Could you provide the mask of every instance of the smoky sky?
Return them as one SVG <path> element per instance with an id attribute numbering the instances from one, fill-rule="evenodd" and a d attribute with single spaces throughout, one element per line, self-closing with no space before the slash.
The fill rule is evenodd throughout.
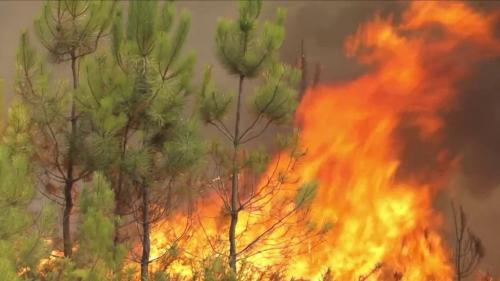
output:
<path id="1" fill-rule="evenodd" d="M 448 145 L 455 153 L 459 153 L 463 157 L 461 166 L 467 188 L 479 196 L 488 196 L 493 189 L 498 187 L 500 183 L 500 83 L 499 75 L 500 71 L 500 57 L 493 60 L 483 63 L 478 67 L 481 71 L 477 71 L 470 77 L 459 84 L 460 93 L 456 101 L 456 109 L 445 115 L 446 124 L 445 128 Z"/>
<path id="2" fill-rule="evenodd" d="M 287 34 L 282 53 L 284 59 L 291 61 L 299 55 L 302 39 L 304 43 L 304 51 L 308 65 L 308 76 L 312 77 L 315 64 L 321 64 L 320 80 L 324 82 L 352 79 L 366 71 L 365 67 L 346 57 L 344 53 L 344 42 L 347 37 L 355 33 L 361 23 L 368 21 L 377 13 L 384 15 L 390 15 L 399 16 L 408 3 L 389 1 L 356 1 L 352 2 L 342 1 L 335 2 L 313 1 L 303 3 L 286 2 L 292 6 L 288 13 Z"/>
<path id="3" fill-rule="evenodd" d="M 412 116 L 402 116 L 400 126 L 395 133 L 397 137 L 403 139 L 403 147 L 400 153 L 401 166 L 398 173 L 401 178 L 410 177 L 419 177 L 421 181 L 427 182 L 433 178 L 441 176 L 446 171 L 442 169 L 443 162 L 436 161 L 438 153 L 443 150 L 448 151 L 450 161 L 454 158 L 459 158 L 459 171 L 463 180 L 464 188 L 468 189 L 473 196 L 482 197 L 488 196 L 492 190 L 500 186 L 500 94 L 498 90 L 500 86 L 498 75 L 500 71 L 500 57 L 495 57 L 484 60 L 479 63 L 469 60 L 471 47 L 465 42 L 456 48 L 456 52 L 440 58 L 431 57 L 430 61 L 422 62 L 429 68 L 441 64 L 441 69 L 431 70 L 435 76 L 444 76 L 455 67 L 468 69 L 468 74 L 453 86 L 457 94 L 440 113 L 441 117 L 444 122 L 442 132 L 443 140 L 439 143 L 419 137 L 419 129 L 411 125 Z M 478 6 L 482 9 L 486 6 Z M 500 32 L 497 36 L 500 40 Z M 500 21 L 496 23 L 500 26 Z M 434 62 L 439 59 L 439 63 Z"/>
<path id="4" fill-rule="evenodd" d="M 448 148 L 453 154 L 462 156 L 462 161 L 452 187 L 440 200 L 437 205 L 448 217 L 449 197 L 459 200 L 471 219 L 470 224 L 482 239 L 487 249 L 487 255 L 482 267 L 500 275 L 500 243 L 497 234 L 500 230 L 498 224 L 498 211 L 500 176 L 500 86 L 500 58 L 473 66 L 476 71 L 456 85 L 459 94 L 454 101 L 454 108 L 441 113 L 445 122 L 443 146 Z M 359 25 L 369 20 L 377 13 L 383 16 L 393 15 L 396 22 L 409 2 L 387 1 L 264 1 L 263 17 L 270 19 L 274 16 L 276 7 L 284 7 L 288 11 L 286 36 L 281 55 L 286 62 L 294 64 L 300 53 L 302 40 L 304 44 L 306 58 L 309 65 L 308 74 L 312 75 L 316 64 L 321 64 L 322 69 L 320 81 L 325 83 L 342 80 L 350 80 L 368 71 L 366 67 L 345 56 L 343 47 L 346 37 L 356 32 Z M 218 17 L 233 17 L 237 15 L 237 4 L 230 1 L 180 1 L 177 6 L 179 10 L 186 9 L 192 13 L 192 27 L 187 40 L 187 49 L 194 49 L 197 54 L 197 64 L 195 77 L 198 81 L 206 64 L 214 65 L 214 76 L 219 86 L 228 89 L 237 89 L 237 79 L 229 75 L 221 68 L 216 59 L 214 38 Z M 15 69 L 15 53 L 19 39 L 20 32 L 25 29 L 32 30 L 33 19 L 40 13 L 41 1 L 0 1 L 0 77 L 4 78 L 7 96 L 13 96 L 12 87 Z M 396 134 L 403 138 L 406 144 L 401 152 L 402 163 L 399 173 L 402 178 L 415 174 L 431 177 L 439 176 L 440 171 L 434 157 L 440 148 L 419 137 L 415 128 L 403 122 Z M 479 1 L 472 4 L 478 9 L 486 10 L 499 9 L 500 4 L 489 1 Z M 403 116 L 403 121 L 411 116 Z"/>
<path id="5" fill-rule="evenodd" d="M 500 91 L 500 58 L 469 67 L 476 69 L 455 87 L 458 93 L 451 109 L 441 113 L 444 123 L 443 133 L 444 140 L 440 147 L 420 137 L 417 128 L 411 126 L 409 122 L 403 121 L 410 116 L 402 116 L 401 126 L 396 133 L 399 138 L 404 138 L 404 150 L 400 151 L 402 163 L 399 172 L 400 177 L 420 175 L 422 182 L 441 175 L 444 171 L 436 159 L 436 154 L 445 146 L 453 156 L 461 156 L 460 170 L 464 180 L 464 187 L 470 190 L 474 196 L 487 196 L 489 192 L 500 185 Z M 303 39 L 308 68 L 308 75 L 312 76 L 315 64 L 321 64 L 321 81 L 325 82 L 352 79 L 367 71 L 365 67 L 346 57 L 343 48 L 345 38 L 356 32 L 359 24 L 371 19 L 376 14 L 383 16 L 392 16 L 394 21 L 397 21 L 408 4 L 393 1 L 381 2 L 370 1 L 325 3 L 324 1 L 306 3 L 287 2 L 285 6 L 289 9 L 286 39 L 282 54 L 285 59 L 291 62 L 299 55 L 301 43 Z M 487 11 L 500 8 L 500 4 L 493 2 L 476 2 L 472 5 L 477 9 Z M 449 59 L 460 60 L 459 55 Z"/>

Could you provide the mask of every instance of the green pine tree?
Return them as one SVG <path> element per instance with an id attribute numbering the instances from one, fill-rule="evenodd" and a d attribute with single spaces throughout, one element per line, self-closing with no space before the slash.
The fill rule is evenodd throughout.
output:
<path id="1" fill-rule="evenodd" d="M 36 195 L 35 182 L 32 176 L 30 161 L 32 154 L 32 148 L 30 144 L 29 128 L 30 124 L 27 109 L 20 104 L 16 104 L 9 109 L 7 125 L 2 135 L 2 141 L 0 145 L 0 207 L 2 211 L 0 215 L 0 273 L 2 280 L 36 280 L 38 276 L 37 268 L 42 258 L 47 257 L 50 252 L 50 244 L 47 240 L 51 237 L 53 225 L 52 221 L 53 211 L 49 204 L 43 204 L 37 209 L 33 203 Z"/>
<path id="2" fill-rule="evenodd" d="M 73 96 L 80 84 L 79 65 L 81 59 L 96 51 L 99 42 L 106 31 L 113 17 L 115 1 L 81 1 L 62 0 L 58 1 L 48 1 L 44 4 L 41 17 L 35 21 L 36 34 L 40 42 L 48 52 L 50 60 L 56 63 L 63 63 L 68 66 L 71 83 L 69 87 L 61 80 L 50 74 L 44 61 L 29 44 L 27 34 L 22 34 L 21 43 L 17 57 L 18 70 L 17 89 L 30 113 L 30 122 L 32 122 L 31 135 L 33 135 L 35 159 L 42 173 L 45 182 L 54 198 L 63 197 L 63 211 L 62 220 L 64 255 L 69 258 L 72 254 L 71 226 L 70 219 L 73 208 L 73 188 L 77 182 L 89 175 L 93 170 L 84 163 L 86 150 L 81 142 L 82 136 L 86 134 L 84 128 L 80 123 L 80 114 L 77 109 L 76 102 Z"/>
<path id="3" fill-rule="evenodd" d="M 191 89 L 190 83 L 195 59 L 194 55 L 185 55 L 182 51 L 190 25 L 190 16 L 186 13 L 181 13 L 178 22 L 174 20 L 176 13 L 173 3 L 167 2 L 160 6 L 156 1 L 135 1 L 129 3 L 128 18 L 124 21 L 120 11 L 112 27 L 112 56 L 103 55 L 87 60 L 83 66 L 86 80 L 78 94 L 79 108 L 87 118 L 93 131 L 84 139 L 95 152 L 89 161 L 96 167 L 103 170 L 109 176 L 115 196 L 116 203 L 114 213 L 122 218 L 115 227 L 115 244 L 123 241 L 125 221 L 134 218 L 141 231 L 142 254 L 140 254 L 141 280 L 149 280 L 150 248 L 150 235 L 153 224 L 159 220 L 172 205 L 172 189 L 187 176 L 186 172 L 196 166 L 202 153 L 202 145 L 196 134 L 197 130 L 196 122 L 184 116 L 184 108 Z M 160 210 L 154 206 L 164 206 Z"/>
<path id="4" fill-rule="evenodd" d="M 114 247 L 114 234 L 115 222 L 114 207 L 115 203 L 113 190 L 111 188 L 110 184 L 101 173 L 96 173 L 93 177 L 92 185 L 84 187 L 79 203 L 80 215 L 79 237 L 78 238 L 79 246 L 78 255 L 74 258 L 77 261 L 78 273 L 82 280 L 95 281 L 120 280 L 120 272 L 124 260 L 125 250 L 121 248 L 118 255 L 115 254 Z"/>
<path id="5" fill-rule="evenodd" d="M 114 280 L 118 281 L 133 280 L 133 275 L 123 270 L 123 266 L 126 253 L 124 248 L 120 247 L 118 256 L 114 250 L 114 229 L 115 225 L 114 206 L 114 194 L 109 183 L 102 173 L 96 172 L 93 176 L 92 183 L 84 186 L 78 203 L 79 213 L 79 225 L 77 231 L 77 236 L 78 250 L 74 252 L 71 259 L 51 259 L 42 271 L 43 281 L 107 281 Z"/>
<path id="6" fill-rule="evenodd" d="M 283 148 L 287 147 L 291 153 L 291 163 L 284 168 L 278 168 L 275 174 L 270 177 L 267 185 L 257 186 L 258 179 L 266 169 L 270 159 L 268 155 L 270 146 L 256 149 L 248 144 L 259 138 L 271 128 L 282 125 L 289 128 L 298 102 L 297 86 L 300 79 L 300 71 L 279 61 L 278 54 L 285 35 L 284 21 L 285 15 L 283 10 L 278 10 L 276 20 L 260 25 L 258 19 L 260 15 L 262 4 L 260 0 L 240 1 L 239 19 L 235 20 L 222 19 L 219 23 L 216 34 L 217 53 L 219 60 L 229 73 L 238 78 L 238 88 L 235 96 L 217 91 L 212 84 L 210 69 L 206 71 L 204 84 L 198 103 L 201 116 L 206 123 L 214 126 L 229 143 L 229 150 L 218 144 L 213 147 L 216 160 L 215 167 L 223 168 L 222 173 L 217 172 L 217 182 L 222 184 L 215 190 L 220 190 L 229 220 L 228 238 L 229 244 L 229 265 L 233 273 L 237 273 L 237 260 L 254 250 L 258 243 L 262 242 L 286 223 L 293 213 L 298 213 L 314 192 L 314 185 L 306 189 L 295 198 L 285 197 L 278 200 L 277 195 L 296 161 L 302 154 L 296 146 L 296 134 L 290 132 L 279 136 L 279 141 Z M 255 236 L 246 245 L 237 245 L 237 236 L 242 235 L 236 231 L 240 212 L 244 210 L 258 214 L 262 209 L 264 204 L 276 204 L 275 206 L 287 206 L 287 203 L 296 204 L 293 210 L 283 212 L 277 207 L 275 216 L 263 218 L 269 228 Z M 262 81 L 253 94 L 245 91 L 244 84 L 253 81 Z M 241 116 L 248 110 L 253 114 L 253 120 L 245 123 Z M 228 115 L 231 126 L 226 125 Z M 244 99 L 249 101 L 245 107 Z M 244 172 L 245 182 L 241 179 Z M 225 189 L 227 181 L 229 188 Z M 247 230 L 253 226 L 246 226 Z"/>

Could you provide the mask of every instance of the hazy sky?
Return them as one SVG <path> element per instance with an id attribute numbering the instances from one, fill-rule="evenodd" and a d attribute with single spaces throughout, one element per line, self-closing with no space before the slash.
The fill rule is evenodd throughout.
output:
<path id="1" fill-rule="evenodd" d="M 436 204 L 445 214 L 449 214 L 449 206 L 450 196 L 463 205 L 469 217 L 470 224 L 477 234 L 482 238 L 487 250 L 487 254 L 482 267 L 487 270 L 500 274 L 500 241 L 499 237 L 500 225 L 500 191 L 497 187 L 500 180 L 500 139 L 500 118 L 491 119 L 490 114 L 497 114 L 499 106 L 496 90 L 498 84 L 490 81 L 498 80 L 490 75 L 483 97 L 489 100 L 489 107 L 481 108 L 483 114 L 477 115 L 478 108 L 466 106 L 477 101 L 464 98 L 464 110 L 456 116 L 467 112 L 470 118 L 465 120 L 465 125 L 468 121 L 483 124 L 477 128 L 461 128 L 450 130 L 450 135 L 464 141 L 458 142 L 461 148 L 468 151 L 468 176 L 458 175 L 446 194 L 440 196 Z M 288 9 L 287 34 L 282 53 L 282 57 L 289 62 L 294 62 L 300 51 L 300 41 L 304 39 L 308 62 L 312 64 L 321 63 L 323 67 L 322 81 L 346 80 L 356 76 L 363 72 L 363 68 L 344 56 L 342 47 L 345 38 L 356 31 L 359 24 L 370 19 L 378 10 L 383 14 L 393 13 L 397 16 L 408 4 L 404 2 L 382 1 L 273 1 L 264 3 L 264 16 L 268 17 L 273 15 L 276 7 L 282 6 Z M 31 30 L 33 19 L 40 13 L 41 1 L 4 1 L 0 2 L 0 75 L 6 82 L 5 93 L 12 95 L 12 82 L 15 70 L 15 53 L 21 31 L 26 29 Z M 206 64 L 217 65 L 214 53 L 214 34 L 218 17 L 235 16 L 238 8 L 230 1 L 182 1 L 177 5 L 179 9 L 188 9 L 193 15 L 192 29 L 188 38 L 188 49 L 193 48 L 198 55 L 197 70 L 197 78 Z M 226 75 L 222 69 L 215 67 L 215 77 L 224 87 L 236 87 L 237 80 Z M 476 4 L 480 9 L 493 9 L 496 4 L 484 2 Z M 490 73 L 499 73 L 498 63 L 487 66 Z M 456 124 L 457 118 L 452 117 L 451 125 Z M 470 136 L 465 139 L 462 135 Z"/>

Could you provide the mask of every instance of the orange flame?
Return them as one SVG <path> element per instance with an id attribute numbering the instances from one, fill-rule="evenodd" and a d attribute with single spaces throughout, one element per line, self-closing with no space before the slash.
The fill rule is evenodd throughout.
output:
<path id="1" fill-rule="evenodd" d="M 457 82 L 467 77 L 475 64 L 500 53 L 500 41 L 493 35 L 497 14 L 479 12 L 460 2 L 413 2 L 398 22 L 377 16 L 374 20 L 364 25 L 346 41 L 346 53 L 368 66 L 368 73 L 352 81 L 309 89 L 297 112 L 297 120 L 302 128 L 300 143 L 308 151 L 295 172 L 299 179 L 296 188 L 302 183 L 317 179 L 319 186 L 310 215 L 310 221 L 319 224 L 332 224 L 333 228 L 322 237 L 324 241 L 319 247 L 297 246 L 306 249 L 307 254 L 292 256 L 287 273 L 291 277 L 317 278 L 328 269 L 336 280 L 453 280 L 453 270 L 449 260 L 449 254 L 439 233 L 441 218 L 433 209 L 432 200 L 438 188 L 446 184 L 458 158 L 452 157 L 443 148 L 436 156 L 436 161 L 444 167 L 437 178 L 424 183 L 412 178 L 399 179 L 396 174 L 401 164 L 399 153 L 405 144 L 395 133 L 403 121 L 418 129 L 419 137 L 438 145 L 442 142 L 441 130 L 443 126 L 440 113 L 453 107 L 453 98 L 457 93 Z M 206 219 L 198 225 L 185 247 L 187 253 L 194 257 L 206 257 L 212 253 L 205 237 L 216 235 L 222 224 Z M 220 214 L 221 205 L 214 200 L 197 210 L 202 214 Z M 284 262 L 278 258 L 255 256 L 251 262 L 263 266 Z M 160 231 L 154 231 L 155 240 L 165 240 L 167 236 Z M 243 212 L 240 226 L 252 218 Z M 263 211 L 272 214 L 273 205 Z M 223 222 L 223 239 L 226 233 Z M 282 239 L 278 234 L 274 239 Z"/>

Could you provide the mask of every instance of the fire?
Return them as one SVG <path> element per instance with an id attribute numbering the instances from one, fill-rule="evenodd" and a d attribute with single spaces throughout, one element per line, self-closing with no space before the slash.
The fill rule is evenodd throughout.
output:
<path id="1" fill-rule="evenodd" d="M 300 267 L 292 266 L 292 275 L 315 277 L 328 266 L 337 280 L 354 280 L 362 277 L 366 280 L 394 280 L 402 277 L 406 280 L 452 280 L 453 273 L 445 247 L 439 233 L 440 218 L 432 208 L 432 199 L 438 188 L 447 182 L 447 172 L 437 180 L 423 184 L 415 180 L 400 180 L 395 176 L 400 163 L 398 152 L 404 144 L 394 135 L 404 116 L 410 116 L 411 125 L 419 129 L 420 137 L 439 144 L 443 122 L 440 117 L 441 111 L 449 109 L 457 92 L 456 85 L 471 70 L 470 65 L 498 54 L 500 43 L 494 34 L 496 16 L 480 13 L 461 3 L 413 2 L 400 23 L 378 16 L 346 41 L 346 52 L 371 68 L 370 72 L 353 81 L 309 90 L 299 109 L 297 118 L 303 128 L 301 142 L 308 151 L 307 159 L 302 164 L 302 179 L 319 179 L 320 187 L 312 212 L 312 220 L 317 222 L 334 221 L 334 229 L 326 236 L 324 246 L 312 250 L 310 254 L 295 261 Z M 456 159 L 449 159 L 444 149 L 435 159 L 448 167 L 445 172 L 452 171 Z M 431 36 L 432 28 L 438 28 L 441 32 L 436 39 Z M 461 49 L 465 44 L 470 49 Z"/>
<path id="2" fill-rule="evenodd" d="M 368 73 L 353 81 L 309 90 L 299 108 L 297 118 L 303 128 L 301 142 L 308 151 L 307 159 L 301 165 L 302 180 L 317 179 L 321 183 L 311 216 L 313 221 L 322 222 L 334 220 L 335 226 L 325 239 L 324 246 L 312 250 L 308 256 L 297 258 L 290 275 L 315 277 L 328 266 L 337 280 L 354 280 L 362 277 L 366 280 L 396 280 L 401 277 L 405 280 L 452 280 L 453 274 L 447 251 L 439 234 L 440 217 L 432 210 L 432 199 L 438 188 L 447 182 L 447 172 L 437 180 L 423 184 L 411 179 L 399 180 L 396 175 L 400 162 L 398 152 L 405 144 L 394 134 L 403 121 L 419 129 L 420 137 L 439 144 L 443 123 L 439 113 L 450 108 L 457 90 L 455 85 L 468 74 L 473 64 L 498 54 L 500 43 L 494 34 L 496 15 L 483 14 L 461 3 L 425 2 L 413 2 L 400 23 L 378 16 L 346 41 L 346 52 L 371 68 Z M 444 149 L 435 158 L 451 172 L 457 159 L 449 159 Z M 432 28 L 442 32 L 433 39 Z M 410 121 L 402 119 L 410 115 Z"/>
<path id="3" fill-rule="evenodd" d="M 444 123 L 439 114 L 453 107 L 453 99 L 457 93 L 457 83 L 472 71 L 474 65 L 500 53 L 500 41 L 493 35 L 498 14 L 480 12 L 463 3 L 418 1 L 411 3 L 399 22 L 379 16 L 360 27 L 357 33 L 348 38 L 345 44 L 346 53 L 368 67 L 367 73 L 352 81 L 320 86 L 308 90 L 298 110 L 296 119 L 301 128 L 300 142 L 308 154 L 299 163 L 295 175 L 300 181 L 289 189 L 297 189 L 300 184 L 314 180 L 319 184 L 310 215 L 310 223 L 332 225 L 332 229 L 323 235 L 320 246 L 304 243 L 296 246 L 296 254 L 285 262 L 278 256 L 255 255 L 250 259 L 252 263 L 263 268 L 276 263 L 288 263 L 287 276 L 316 279 L 328 271 L 337 280 L 452 280 L 454 275 L 448 251 L 439 231 L 442 217 L 432 208 L 433 198 L 440 187 L 445 186 L 460 157 L 451 157 L 445 149 L 436 154 L 436 160 L 444 169 L 436 172 L 437 176 L 423 183 L 416 176 L 400 178 L 396 175 L 401 162 L 399 153 L 406 145 L 395 132 L 403 123 L 417 129 L 419 137 L 439 146 L 442 140 L 441 131 Z M 222 205 L 215 197 L 200 204 L 198 220 L 183 252 L 193 259 L 202 259 L 214 253 L 213 242 L 207 243 L 209 237 L 213 237 L 225 247 L 227 222 L 221 211 Z M 243 211 L 239 224 L 239 234 L 251 216 Z M 161 229 L 154 232 L 154 239 L 167 240 L 167 236 Z M 274 209 L 271 203 L 262 214 L 271 215 Z M 282 238 L 279 234 L 270 238 L 271 244 Z M 261 229 L 248 229 L 255 235 Z M 278 157 L 285 160 L 287 155 L 283 154 Z"/>
<path id="4" fill-rule="evenodd" d="M 398 171 L 402 163 L 400 153 L 405 147 L 405 141 L 396 133 L 402 125 L 417 129 L 418 137 L 441 147 L 443 122 L 441 112 L 452 109 L 458 82 L 468 77 L 476 64 L 500 55 L 500 40 L 495 35 L 499 17 L 498 13 L 478 11 L 463 3 L 419 1 L 411 3 L 399 21 L 378 15 L 345 41 L 345 53 L 368 67 L 367 73 L 351 81 L 316 87 L 308 90 L 297 111 L 296 121 L 301 129 L 300 144 L 308 153 L 297 165 L 293 176 L 298 179 L 277 196 L 292 197 L 302 184 L 314 181 L 319 185 L 306 222 L 295 216 L 288 219 L 298 226 L 291 230 L 298 233 L 310 225 L 329 225 L 330 230 L 308 241 L 289 240 L 292 246 L 285 260 L 280 252 L 255 253 L 246 261 L 262 270 L 275 265 L 286 264 L 286 277 L 318 279 L 327 272 L 336 280 L 366 280 L 451 281 L 454 274 L 447 247 L 440 234 L 441 217 L 433 208 L 433 198 L 441 187 L 446 185 L 460 158 L 441 148 L 434 158 L 442 169 L 423 183 L 417 175 L 398 177 Z M 189 217 L 179 213 L 155 226 L 152 233 L 151 270 L 167 270 L 185 277 L 192 277 L 205 260 L 217 255 L 226 256 L 228 219 L 222 203 L 216 195 L 210 193 L 198 206 L 196 214 Z M 259 226 L 246 230 L 247 225 L 261 222 L 261 218 L 269 217 L 279 209 L 288 209 L 294 206 L 275 205 L 278 200 L 270 200 L 257 217 L 244 210 L 241 213 L 237 230 L 239 244 L 244 245 L 270 227 L 264 220 Z M 278 230 L 267 237 L 266 246 L 279 245 L 285 237 L 293 237 L 294 233 Z M 265 186 L 266 177 L 276 166 L 281 167 L 289 161 L 288 153 L 280 153 L 264 174 L 260 186 Z M 40 268 L 50 267 L 56 258 L 62 257 L 61 251 L 53 251 L 51 256 L 41 261 Z M 484 275 L 479 280 L 494 280 L 490 275 Z M 133 252 L 140 253 L 139 244 Z"/>
<path id="5" fill-rule="evenodd" d="M 330 230 L 308 242 L 296 243 L 286 261 L 278 254 L 256 253 L 246 261 L 261 269 L 278 264 L 287 263 L 286 276 L 291 277 L 318 279 L 328 271 L 335 280 L 419 280 L 451 281 L 454 275 L 448 251 L 440 233 L 441 216 L 432 208 L 433 198 L 440 187 L 445 186 L 459 159 L 451 156 L 444 148 L 436 156 L 436 160 L 444 169 L 437 172 L 438 176 L 422 183 L 416 176 L 400 178 L 397 173 L 401 165 L 400 152 L 406 145 L 395 132 L 404 124 L 417 129 L 419 137 L 439 146 L 442 140 L 441 131 L 443 124 L 440 113 L 452 108 L 458 82 L 466 78 L 475 64 L 500 54 L 500 41 L 494 35 L 498 14 L 480 12 L 463 3 L 418 1 L 412 3 L 399 21 L 377 15 L 373 20 L 363 25 L 345 43 L 346 54 L 368 67 L 367 73 L 352 81 L 320 86 L 308 90 L 298 109 L 296 119 L 301 128 L 300 143 L 307 153 L 297 166 L 293 176 L 299 180 L 279 196 L 292 196 L 301 184 L 315 180 L 319 184 L 307 222 L 293 217 L 288 220 L 299 225 L 293 231 L 300 231 L 307 225 L 331 225 Z M 197 215 L 188 218 L 178 213 L 152 229 L 151 268 L 170 271 L 183 276 L 194 276 L 193 270 L 206 259 L 218 254 L 226 255 L 228 218 L 217 195 L 210 195 L 198 205 Z M 237 231 L 240 243 L 244 245 L 269 226 L 262 223 L 261 227 L 244 229 L 249 222 L 258 223 L 259 219 L 244 210 L 241 214 Z M 281 244 L 284 235 L 293 237 L 293 233 L 285 233 L 278 231 L 267 238 L 266 245 Z M 269 216 L 279 208 L 287 209 L 294 206 L 277 206 L 271 201 L 260 213 L 260 217 Z M 287 153 L 277 155 L 271 168 L 287 162 Z M 41 267 L 51 263 L 52 257 L 42 261 Z M 53 251 L 54 257 L 61 254 Z"/>

